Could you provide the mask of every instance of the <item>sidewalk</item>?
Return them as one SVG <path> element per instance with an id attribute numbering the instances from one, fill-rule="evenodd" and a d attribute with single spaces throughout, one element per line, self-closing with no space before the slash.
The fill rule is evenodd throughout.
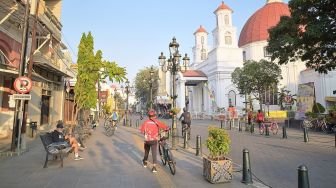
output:
<path id="1" fill-rule="evenodd" d="M 80 188 L 105 187 L 123 187 L 127 188 L 134 187 L 138 188 L 157 187 L 225 187 L 229 188 L 246 187 L 255 187 L 257 184 L 253 186 L 246 186 L 240 182 L 241 178 L 240 173 L 234 175 L 234 179 L 231 183 L 219 184 L 210 184 L 202 177 L 202 159 L 194 155 L 191 151 L 179 149 L 173 152 L 177 163 L 177 171 L 175 176 L 171 175 L 168 167 L 158 165 L 158 172 L 154 174 L 151 171 L 151 165 L 147 168 L 142 168 L 141 161 L 143 154 L 143 146 L 142 135 L 134 128 L 120 126 L 114 136 L 110 137 L 105 136 L 103 130 L 101 124 L 89 139 L 86 144 L 88 148 L 79 154 L 85 159 L 76 162 L 71 154 L 64 160 L 64 168 L 59 168 L 59 163 L 50 162 L 48 168 L 44 169 L 45 152 L 43 147 L 39 138 L 35 139 L 28 146 L 30 151 L 21 156 L 0 160 L 0 175 L 1 187 L 9 188 L 14 187 L 34 188 L 45 187 L 49 188 L 54 187 L 76 187 Z"/>

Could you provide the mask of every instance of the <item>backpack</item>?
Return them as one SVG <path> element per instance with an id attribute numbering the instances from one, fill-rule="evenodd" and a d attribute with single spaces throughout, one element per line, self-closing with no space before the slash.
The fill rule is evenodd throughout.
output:
<path id="1" fill-rule="evenodd" d="M 112 115 L 112 119 L 113 121 L 117 121 L 118 120 L 118 116 L 117 112 L 114 112 Z"/>

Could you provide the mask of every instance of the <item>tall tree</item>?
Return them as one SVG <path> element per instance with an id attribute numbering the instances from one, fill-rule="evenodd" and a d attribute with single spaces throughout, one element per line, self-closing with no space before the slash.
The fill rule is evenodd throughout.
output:
<path id="1" fill-rule="evenodd" d="M 152 77 L 151 78 L 150 71 L 150 67 L 146 67 L 146 68 L 140 70 L 137 74 L 135 78 L 135 88 L 136 90 L 135 95 L 138 101 L 142 101 L 146 103 L 147 105 L 147 107 L 149 107 L 150 101 L 150 81 L 152 81 L 152 92 L 153 92 L 152 96 L 153 102 L 156 97 L 158 92 L 159 83 L 158 82 L 159 78 L 158 73 L 158 69 L 156 68 L 154 68 L 154 73 Z"/>
<path id="2" fill-rule="evenodd" d="M 94 40 L 90 31 L 87 35 L 83 32 L 78 49 L 78 57 L 77 61 L 78 67 L 77 79 L 75 87 L 75 101 L 76 109 L 74 118 L 77 119 L 78 112 L 82 109 L 86 109 L 95 108 L 97 103 L 98 94 L 96 88 L 96 83 L 109 78 L 110 81 L 114 81 L 119 82 L 125 79 L 126 72 L 125 68 L 120 67 L 116 64 L 118 63 L 106 61 L 102 59 L 102 51 L 98 50 L 94 55 Z"/>
<path id="3" fill-rule="evenodd" d="M 321 73 L 326 73 L 336 68 L 336 0 L 289 0 L 289 8 L 291 13 L 291 17 L 286 16 L 282 17 L 276 27 L 269 30 L 270 36 L 267 49 L 272 55 L 272 60 L 277 59 L 279 64 L 285 64 L 289 62 L 297 61 L 299 59 L 305 62 L 307 67 L 314 69 Z"/>
<path id="4" fill-rule="evenodd" d="M 268 89 L 273 87 L 278 84 L 279 80 L 282 79 L 281 75 L 281 71 L 280 66 L 276 64 L 265 60 L 262 60 L 258 62 L 252 60 L 245 62 L 243 68 L 236 68 L 232 74 L 232 81 L 237 87 L 240 93 L 252 95 L 258 100 L 260 105 L 260 109 L 262 109 L 262 94 Z"/>

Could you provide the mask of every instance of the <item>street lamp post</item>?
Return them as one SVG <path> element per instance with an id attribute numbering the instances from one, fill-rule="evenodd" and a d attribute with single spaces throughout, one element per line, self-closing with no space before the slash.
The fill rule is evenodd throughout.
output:
<path id="1" fill-rule="evenodd" d="M 166 58 L 163 54 L 163 52 L 161 52 L 161 54 L 158 59 L 159 59 L 159 64 L 161 67 L 163 72 L 165 72 L 170 71 L 170 72 L 172 76 L 172 91 L 173 93 L 171 97 L 173 100 L 173 104 L 172 108 L 175 109 L 176 107 L 176 97 L 177 99 L 176 90 L 176 82 L 175 84 L 176 79 L 176 75 L 179 71 L 184 72 L 185 72 L 189 63 L 190 59 L 185 53 L 185 57 L 181 60 L 183 60 L 183 64 L 181 67 L 180 62 L 181 56 L 178 51 L 179 45 L 176 41 L 176 40 L 175 36 L 172 40 L 169 45 L 169 49 L 170 55 L 168 60 L 166 62 Z M 176 149 L 176 142 L 178 142 L 177 138 L 177 130 L 176 115 L 177 114 L 173 113 L 172 122 L 172 148 Z"/>
<path id="2" fill-rule="evenodd" d="M 117 88 L 115 88 L 114 91 L 114 101 L 115 105 L 114 109 L 116 112 L 117 106 L 117 95 L 116 97 L 117 92 Z"/>
<path id="3" fill-rule="evenodd" d="M 126 85 L 125 84 L 126 94 L 126 104 L 125 119 L 126 120 L 125 125 L 127 126 L 129 125 L 128 114 L 128 110 L 129 106 L 128 108 L 129 103 L 128 105 L 129 101 L 129 82 L 127 79 L 125 83 Z"/>
<path id="4" fill-rule="evenodd" d="M 153 66 L 151 66 L 150 73 L 150 83 L 149 81 L 150 87 L 150 109 L 153 109 L 153 85 L 154 79 L 153 81 L 154 70 Z"/>

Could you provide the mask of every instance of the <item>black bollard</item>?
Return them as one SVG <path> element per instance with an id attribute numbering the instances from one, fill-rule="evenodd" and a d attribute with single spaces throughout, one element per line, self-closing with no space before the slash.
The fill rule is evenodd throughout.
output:
<path id="1" fill-rule="evenodd" d="M 196 156 L 199 156 L 201 153 L 201 137 L 202 136 L 198 135 L 196 137 Z"/>
<path id="2" fill-rule="evenodd" d="M 307 127 L 304 127 L 303 132 L 304 130 L 304 142 L 309 142 L 308 132 Z"/>
<path id="3" fill-rule="evenodd" d="M 308 170 L 306 166 L 302 165 L 298 167 L 298 188 L 307 188 L 311 187 L 309 185 Z"/>
<path id="4" fill-rule="evenodd" d="M 287 137 L 286 126 L 284 124 L 282 127 L 283 135 L 283 139 L 287 139 Z"/>
<path id="5" fill-rule="evenodd" d="M 185 131 L 184 138 L 184 149 L 187 149 L 188 147 L 188 135 L 187 131 Z"/>
<path id="6" fill-rule="evenodd" d="M 231 131 L 232 128 L 232 121 L 231 119 L 229 125 Z"/>
<path id="7" fill-rule="evenodd" d="M 126 119 L 123 119 L 123 126 L 126 126 Z"/>
<path id="8" fill-rule="evenodd" d="M 238 125 L 239 127 L 239 132 L 242 132 L 241 122 L 240 121 Z"/>
<path id="9" fill-rule="evenodd" d="M 241 182 L 245 184 L 253 184 L 252 177 L 251 167 L 250 163 L 249 152 L 247 149 L 243 149 L 243 165 L 242 180 Z"/>
<path id="10" fill-rule="evenodd" d="M 223 120 L 221 120 L 221 129 L 223 129 Z"/>
<path id="11" fill-rule="evenodd" d="M 270 136 L 269 133 L 269 125 L 267 124 L 265 124 L 266 131 L 265 132 L 265 136 Z"/>

